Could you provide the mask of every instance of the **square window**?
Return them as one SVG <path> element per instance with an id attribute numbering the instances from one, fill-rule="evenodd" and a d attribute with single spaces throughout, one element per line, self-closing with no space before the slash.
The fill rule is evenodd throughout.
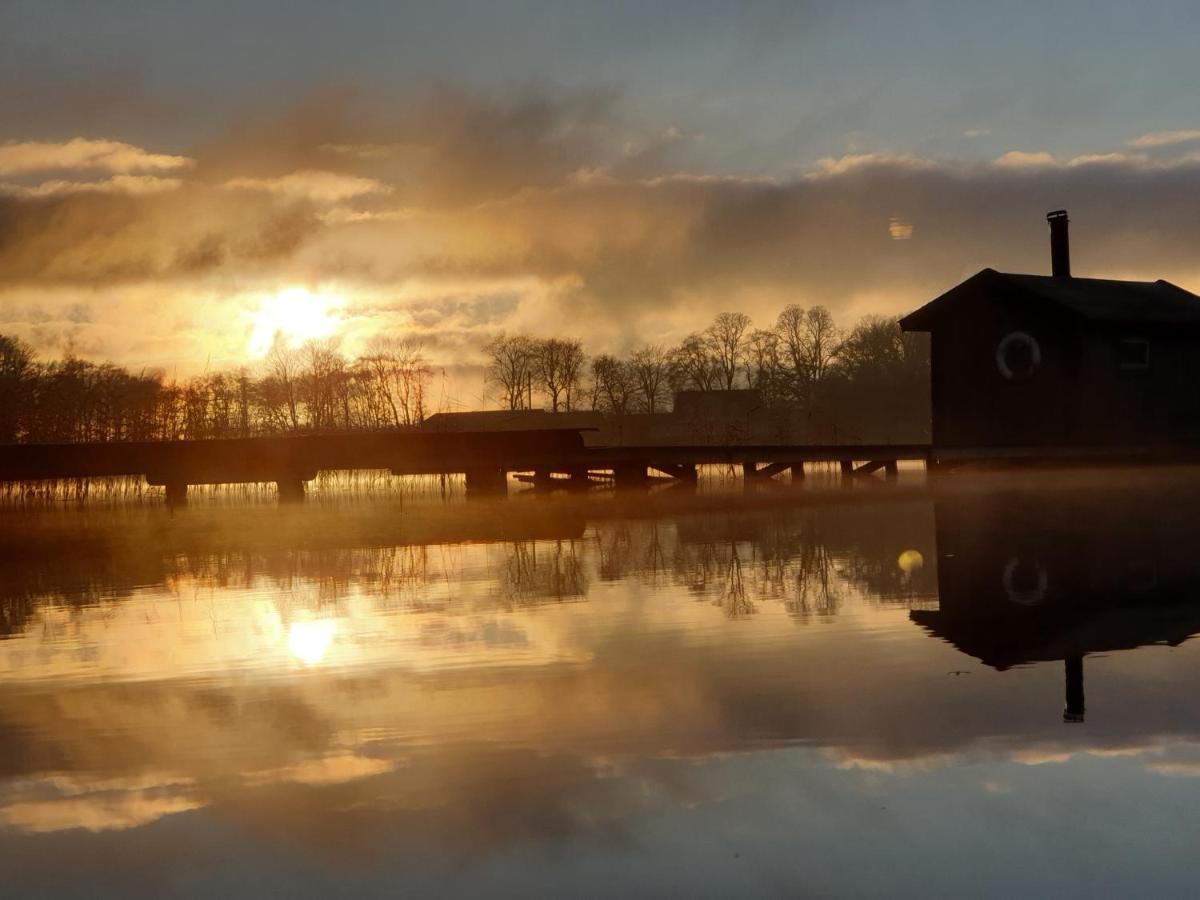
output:
<path id="1" fill-rule="evenodd" d="M 1150 367 L 1150 349 L 1149 342 L 1144 339 L 1125 338 L 1118 341 L 1117 350 L 1118 367 L 1123 370 L 1144 370 Z"/>

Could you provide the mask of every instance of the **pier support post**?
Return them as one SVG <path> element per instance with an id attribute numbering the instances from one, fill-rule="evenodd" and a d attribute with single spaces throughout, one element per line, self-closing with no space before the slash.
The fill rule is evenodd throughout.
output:
<path id="1" fill-rule="evenodd" d="M 841 475 L 845 478 L 852 477 L 854 474 L 853 460 L 840 460 L 840 467 Z"/>
<path id="2" fill-rule="evenodd" d="M 742 464 L 742 473 L 744 478 L 748 480 L 757 476 L 758 472 L 757 463 L 747 462 Z"/>
<path id="3" fill-rule="evenodd" d="M 468 495 L 503 494 L 507 492 L 507 479 L 505 471 L 498 468 L 482 467 L 465 470 L 465 484 Z"/>
<path id="4" fill-rule="evenodd" d="M 898 476 L 898 461 L 894 460 L 890 460 L 885 463 L 884 468 L 885 478 L 889 480 L 895 480 Z"/>
<path id="5" fill-rule="evenodd" d="M 290 477 L 277 480 L 278 498 L 280 503 L 295 503 L 304 501 L 306 490 L 304 481 L 299 478 Z"/>
<path id="6" fill-rule="evenodd" d="M 804 462 L 790 464 L 791 481 L 803 481 L 806 476 Z"/>
<path id="7" fill-rule="evenodd" d="M 679 481 L 687 483 L 694 483 L 698 481 L 698 469 L 696 465 L 692 464 L 677 464 L 676 463 L 650 463 L 649 466 Z"/>
<path id="8" fill-rule="evenodd" d="M 165 483 L 165 500 L 168 507 L 174 508 L 186 506 L 188 494 L 188 486 L 186 482 L 178 481 L 169 481 Z"/>
<path id="9" fill-rule="evenodd" d="M 1063 721 L 1067 723 L 1080 723 L 1085 721 L 1085 703 L 1083 669 L 1083 657 L 1069 657 L 1064 661 L 1065 669 L 1065 703 L 1063 715 Z"/>
<path id="10" fill-rule="evenodd" d="M 644 487 L 648 484 L 647 465 L 640 463 L 628 463 L 614 466 L 613 471 L 614 485 L 618 488 L 639 488 Z"/>

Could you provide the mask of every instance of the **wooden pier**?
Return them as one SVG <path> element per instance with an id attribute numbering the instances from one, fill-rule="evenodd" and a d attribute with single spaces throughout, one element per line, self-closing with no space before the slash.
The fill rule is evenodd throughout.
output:
<path id="1" fill-rule="evenodd" d="M 895 477 L 900 461 L 930 461 L 929 445 L 731 445 L 587 447 L 579 429 L 546 429 L 542 430 L 447 433 L 423 432 L 352 433 L 190 441 L 50 444 L 17 444 L 0 446 L 0 483 L 116 477 L 145 477 L 149 484 L 164 487 L 168 503 L 184 503 L 190 485 L 275 482 L 281 501 L 304 499 L 306 483 L 325 470 L 385 470 L 397 475 L 464 475 L 469 493 L 505 491 L 510 473 L 542 486 L 585 485 L 606 481 L 621 486 L 645 485 L 656 479 L 695 481 L 701 466 L 735 466 L 747 479 L 764 480 L 789 472 L 793 479 L 804 478 L 806 464 L 835 463 L 846 478 L 879 474 Z"/>
<path id="2" fill-rule="evenodd" d="M 586 470 L 592 479 L 610 478 L 618 485 L 636 485 L 656 476 L 682 480 L 696 480 L 700 466 L 734 467 L 748 480 L 767 480 L 787 472 L 793 480 L 804 479 L 807 467 L 816 464 L 836 464 L 844 477 L 856 477 L 881 472 L 887 477 L 895 477 L 900 461 L 929 462 L 931 448 L 926 444 L 826 445 L 731 445 L 653 446 L 629 446 L 589 448 L 585 451 Z"/>

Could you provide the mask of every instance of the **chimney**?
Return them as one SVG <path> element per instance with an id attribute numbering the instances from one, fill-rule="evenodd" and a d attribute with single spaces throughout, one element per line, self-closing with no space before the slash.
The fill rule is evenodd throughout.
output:
<path id="1" fill-rule="evenodd" d="M 1052 276 L 1058 278 L 1071 278 L 1068 226 L 1069 221 L 1067 210 L 1057 210 L 1048 213 L 1046 217 L 1050 227 L 1050 235 L 1052 266 Z"/>

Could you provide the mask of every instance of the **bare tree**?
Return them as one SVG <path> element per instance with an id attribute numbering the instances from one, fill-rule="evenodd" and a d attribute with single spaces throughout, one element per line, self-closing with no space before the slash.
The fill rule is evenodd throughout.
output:
<path id="1" fill-rule="evenodd" d="M 523 335 L 507 336 L 502 334 L 487 344 L 485 348 L 489 360 L 486 375 L 488 381 L 499 389 L 501 404 L 510 410 L 530 409 L 534 369 L 534 340 Z"/>
<path id="2" fill-rule="evenodd" d="M 584 357 L 581 341 L 550 338 L 533 342 L 533 368 L 541 390 L 550 402 L 552 412 L 557 413 L 561 404 L 565 404 L 566 410 L 570 411 L 572 398 L 580 379 Z"/>
<path id="3" fill-rule="evenodd" d="M 433 373 L 423 356 L 419 343 L 409 337 L 400 339 L 389 336 L 377 336 L 368 344 L 367 353 L 357 361 L 365 388 L 364 402 L 368 419 L 394 427 L 418 425 L 425 418 L 426 392 Z"/>
<path id="4" fill-rule="evenodd" d="M 637 387 L 629 364 L 610 355 L 604 354 L 594 358 L 592 364 L 593 386 L 593 409 L 620 415 L 627 414 Z"/>
<path id="5" fill-rule="evenodd" d="M 295 431 L 300 429 L 301 387 L 302 361 L 298 352 L 284 341 L 277 338 L 265 357 L 265 375 L 262 393 L 272 419 L 280 419 L 283 427 Z"/>
<path id="6" fill-rule="evenodd" d="M 566 342 L 566 347 L 561 362 L 560 378 L 563 385 L 563 395 L 566 411 L 570 412 L 574 408 L 576 395 L 578 394 L 583 379 L 585 366 L 587 358 L 583 350 L 582 343 L 578 340 L 571 340 Z"/>
<path id="7" fill-rule="evenodd" d="M 640 411 L 651 414 L 662 411 L 669 401 L 669 387 L 670 361 L 663 347 L 655 345 L 641 348 L 632 353 L 629 364 L 636 388 L 636 397 Z"/>
<path id="8" fill-rule="evenodd" d="M 252 383 L 249 373 L 245 367 L 240 367 L 224 376 L 223 385 L 226 395 L 227 410 L 226 415 L 227 435 L 246 437 L 251 433 L 252 397 Z"/>
<path id="9" fill-rule="evenodd" d="M 807 353 L 807 368 L 809 381 L 818 382 L 827 376 L 836 359 L 843 340 L 843 334 L 834 322 L 832 316 L 824 306 L 810 308 L 805 317 L 805 330 Z"/>
<path id="10" fill-rule="evenodd" d="M 684 338 L 682 342 L 670 352 L 671 376 L 672 385 L 674 389 L 712 390 L 716 381 L 716 373 L 705 338 L 700 333 L 693 333 Z"/>
<path id="11" fill-rule="evenodd" d="M 304 402 L 309 427 L 318 430 L 337 428 L 342 406 L 341 402 L 346 372 L 346 361 L 332 340 L 321 341 L 309 340 L 301 347 L 300 352 L 303 368 L 300 384 L 300 392 Z"/>
<path id="12" fill-rule="evenodd" d="M 756 329 L 747 337 L 747 368 L 749 386 L 756 389 L 769 401 L 776 400 L 779 392 L 781 371 L 780 352 L 780 339 L 778 333 L 772 330 Z"/>
<path id="13" fill-rule="evenodd" d="M 33 351 L 26 343 L 18 338 L 0 335 L 0 442 L 16 441 L 24 426 L 20 419 L 27 406 L 34 365 Z"/>
<path id="14" fill-rule="evenodd" d="M 921 340 L 921 335 L 905 334 L 894 319 L 880 316 L 866 316 L 857 323 L 843 342 L 840 354 L 839 367 L 844 374 L 852 379 L 883 381 L 910 377 L 910 370 L 924 371 L 928 364 L 927 342 Z"/>
<path id="15" fill-rule="evenodd" d="M 819 306 L 806 311 L 797 305 L 791 304 L 778 315 L 775 329 L 778 336 L 780 357 L 787 369 L 789 390 L 795 398 L 806 404 L 811 404 L 815 385 L 827 378 L 835 361 L 843 338 L 827 309 Z"/>
<path id="16" fill-rule="evenodd" d="M 716 372 L 718 385 L 726 390 L 731 390 L 735 387 L 739 373 L 742 369 L 745 355 L 745 335 L 751 323 L 750 317 L 742 313 L 723 312 L 718 314 L 703 336 L 711 357 L 713 366 Z"/>

